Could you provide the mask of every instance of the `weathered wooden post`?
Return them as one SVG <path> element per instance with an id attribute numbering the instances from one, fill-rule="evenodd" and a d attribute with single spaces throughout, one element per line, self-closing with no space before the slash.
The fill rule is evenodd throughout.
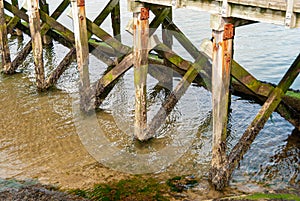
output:
<path id="1" fill-rule="evenodd" d="M 46 0 L 39 0 L 40 8 L 43 11 L 47 14 L 49 15 L 49 5 Z M 43 38 L 43 44 L 48 45 L 52 44 L 52 40 L 51 37 L 45 34 L 44 34 L 42 38 Z"/>
<path id="2" fill-rule="evenodd" d="M 212 91 L 213 119 L 213 136 L 212 159 L 211 178 L 213 183 L 216 185 L 215 181 L 220 181 L 215 177 L 218 171 L 222 168 L 224 163 L 227 161 L 226 150 L 227 125 L 228 117 L 229 97 L 230 99 L 229 93 L 230 77 L 232 56 L 233 54 L 233 46 L 234 28 L 233 24 L 227 23 L 227 18 L 223 17 L 220 15 L 211 15 L 211 24 L 213 40 L 213 46 L 212 69 Z"/>
<path id="3" fill-rule="evenodd" d="M 164 20 L 162 24 L 162 37 L 163 43 L 171 49 L 172 49 L 173 41 L 173 37 L 172 32 L 168 29 L 169 25 L 170 24 L 168 20 Z M 165 74 L 165 78 L 163 83 L 161 83 L 164 87 L 170 90 L 172 90 L 173 86 L 173 72 L 171 69 L 167 68 L 168 69 L 164 72 Z M 167 17 L 172 21 L 173 16 L 172 11 L 172 7 L 168 7 L 169 11 L 169 13 Z M 165 65 L 167 65 L 166 63 Z"/>
<path id="4" fill-rule="evenodd" d="M 41 90 L 44 88 L 45 76 L 44 72 L 43 55 L 43 51 L 41 33 L 40 21 L 39 8 L 39 4 L 38 0 L 27 0 L 28 6 L 28 11 L 30 27 L 30 31 L 32 40 L 32 47 L 34 59 L 36 78 L 37 89 Z"/>
<path id="5" fill-rule="evenodd" d="M 149 9 L 140 4 L 137 4 L 134 9 L 133 18 L 134 22 L 133 31 L 133 42 L 134 48 L 133 46 L 134 64 L 134 74 L 135 96 L 135 117 L 134 130 L 134 134 L 136 138 L 142 141 L 144 140 L 147 126 L 147 99 L 146 86 L 148 67 L 148 50 L 149 28 Z"/>
<path id="6" fill-rule="evenodd" d="M 5 19 L 4 6 L 4 0 L 0 0 L 0 43 L 1 59 L 3 72 L 7 73 L 11 69 L 11 65 L 10 52 L 8 44 L 7 33 L 7 28 Z"/>
<path id="7" fill-rule="evenodd" d="M 121 41 L 121 18 L 120 7 L 120 3 L 118 0 L 118 2 L 112 10 L 111 15 L 112 26 L 113 30 L 113 34 L 117 40 Z"/>
<path id="8" fill-rule="evenodd" d="M 80 75 L 79 89 L 80 97 L 80 104 L 81 110 L 82 110 L 87 112 L 90 108 L 90 102 L 91 104 L 90 95 L 90 90 L 89 67 L 89 56 L 88 39 L 87 28 L 85 8 L 85 1 L 83 0 L 71 0 L 72 11 L 73 17 L 73 21 L 75 41 L 76 48 L 77 62 L 78 68 Z"/>

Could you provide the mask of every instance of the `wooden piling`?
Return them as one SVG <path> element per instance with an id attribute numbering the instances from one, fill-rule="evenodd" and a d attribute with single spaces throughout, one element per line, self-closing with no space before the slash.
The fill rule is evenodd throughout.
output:
<path id="1" fill-rule="evenodd" d="M 145 138 L 145 133 L 147 126 L 147 100 L 146 85 L 148 66 L 148 49 L 149 27 L 149 12 L 148 8 L 142 7 L 140 11 L 134 12 L 133 17 L 134 21 L 133 36 L 133 42 L 134 48 L 133 46 L 134 64 L 134 74 L 135 96 L 135 112 L 134 133 L 135 137 L 142 142 Z"/>
<path id="2" fill-rule="evenodd" d="M 173 42 L 173 38 L 172 33 L 168 28 L 169 24 L 168 20 L 165 19 L 162 24 L 162 37 L 163 43 L 171 49 L 172 49 Z M 165 72 L 165 78 L 163 83 L 160 83 L 161 85 L 170 90 L 172 90 L 173 86 L 173 71 L 169 69 L 166 71 Z M 169 12 L 167 17 L 172 20 L 173 16 L 172 11 L 172 7 L 168 7 Z M 167 64 L 168 63 L 164 64 L 167 65 Z"/>
<path id="3" fill-rule="evenodd" d="M 7 27 L 5 19 L 4 6 L 4 0 L 0 0 L 0 45 L 2 68 L 4 73 L 7 73 L 11 71 L 11 65 L 10 52 L 8 44 L 7 31 Z"/>
<path id="4" fill-rule="evenodd" d="M 120 2 L 118 2 L 114 7 L 111 13 L 111 17 L 113 32 L 114 37 L 118 40 L 121 41 L 121 19 L 120 6 Z"/>
<path id="5" fill-rule="evenodd" d="M 30 30 L 32 41 L 32 47 L 34 60 L 36 77 L 36 83 L 37 87 L 39 90 L 43 90 L 44 86 L 45 76 L 44 72 L 43 55 L 43 51 L 41 33 L 40 21 L 39 8 L 39 4 L 38 0 L 27 0 L 29 9 L 28 12 L 29 18 Z"/>
<path id="6" fill-rule="evenodd" d="M 80 109 L 86 112 L 90 109 L 90 90 L 89 67 L 89 58 L 88 39 L 86 19 L 85 6 L 85 1 L 83 0 L 71 0 L 73 19 L 75 41 L 77 60 L 78 70 L 80 74 L 79 90 L 80 96 Z"/>
<path id="7" fill-rule="evenodd" d="M 211 176 L 213 179 L 222 166 L 227 161 L 226 150 L 227 124 L 228 120 L 229 94 L 230 76 L 231 68 L 231 64 L 233 49 L 233 45 L 234 29 L 233 25 L 226 22 L 226 18 L 224 18 L 219 15 L 212 15 L 211 20 L 211 26 L 213 30 L 213 46 L 212 69 L 212 90 L 213 122 L 213 140 L 211 170 Z"/>

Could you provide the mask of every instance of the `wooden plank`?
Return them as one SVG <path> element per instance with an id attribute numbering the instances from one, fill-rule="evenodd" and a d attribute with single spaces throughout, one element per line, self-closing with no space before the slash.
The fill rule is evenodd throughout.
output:
<path id="1" fill-rule="evenodd" d="M 134 12 L 133 44 L 134 75 L 135 95 L 135 112 L 134 131 L 134 135 L 138 140 L 142 141 L 146 140 L 145 136 L 145 132 L 147 127 L 147 97 L 146 86 L 148 67 L 148 51 L 149 29 L 149 12 L 148 8 L 141 8 L 140 12 Z"/>
<path id="2" fill-rule="evenodd" d="M 39 90 L 43 90 L 44 88 L 45 77 L 44 68 L 43 55 L 43 51 L 41 33 L 40 20 L 39 9 L 39 5 L 38 0 L 28 0 L 27 2 L 30 9 L 28 12 L 29 18 L 30 30 L 32 41 L 32 46 L 34 61 L 35 66 L 36 82 L 37 87 Z"/>
<path id="3" fill-rule="evenodd" d="M 186 7 L 205 8 L 205 4 L 207 6 L 206 10 L 210 10 L 207 8 L 211 7 L 215 7 L 213 6 L 215 5 L 221 8 L 223 0 L 175 0 L 177 1 L 171 0 L 139 0 L 142 2 L 161 5 L 170 6 L 182 7 Z M 276 10 L 286 11 L 287 3 L 285 0 L 267 0 L 269 1 L 263 0 L 228 0 L 228 3 L 240 5 L 251 6 Z M 294 7 L 297 13 L 299 9 L 300 11 L 300 2 L 299 0 L 295 0 Z"/>
<path id="4" fill-rule="evenodd" d="M 230 7 L 230 15 L 228 16 L 255 21 L 270 23 L 281 25 L 285 25 L 285 19 L 287 7 L 286 1 L 284 0 L 276 1 L 278 0 L 268 1 L 256 1 L 240 0 L 242 1 L 236 0 L 228 0 L 228 7 Z M 200 0 L 196 1 L 192 0 L 179 0 L 175 2 L 177 7 L 183 7 L 187 9 L 190 8 L 208 12 L 212 14 L 218 14 L 222 12 L 222 1 Z M 300 0 L 295 0 L 293 10 L 295 14 L 295 27 L 300 27 Z M 169 3 L 160 3 L 160 0 L 141 0 L 141 2 L 152 3 L 162 5 L 172 6 L 172 1 L 169 1 Z"/>
<path id="5" fill-rule="evenodd" d="M 11 70 L 11 62 L 9 46 L 8 42 L 7 33 L 7 28 L 5 18 L 4 8 L 4 4 L 3 0 L 0 0 L 0 42 L 1 60 L 1 66 L 3 70 L 4 73 L 9 73 Z"/>
<path id="6" fill-rule="evenodd" d="M 80 102 L 80 106 L 81 110 L 87 112 L 91 109 L 90 92 L 89 66 L 89 58 L 88 39 L 87 28 L 85 8 L 85 0 L 71 0 L 72 11 L 73 17 L 73 22 L 75 41 L 77 59 L 77 63 L 78 69 L 80 76 L 79 86 Z"/>

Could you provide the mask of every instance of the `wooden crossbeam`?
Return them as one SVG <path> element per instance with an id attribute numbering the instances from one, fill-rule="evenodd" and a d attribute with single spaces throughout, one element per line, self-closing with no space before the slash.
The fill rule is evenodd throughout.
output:
<path id="1" fill-rule="evenodd" d="M 169 115 L 177 103 L 184 94 L 190 85 L 195 79 L 197 75 L 201 75 L 204 81 L 203 83 L 210 85 L 210 79 L 208 74 L 203 70 L 211 67 L 206 57 L 199 57 L 194 64 L 190 62 L 185 60 L 174 52 L 167 46 L 164 44 L 159 42 L 157 38 L 156 37 L 157 45 L 154 49 L 159 55 L 167 60 L 174 65 L 186 70 L 186 72 L 181 80 L 176 87 L 167 98 L 165 102 L 164 102 L 159 110 L 153 118 L 150 123 L 146 133 L 145 139 L 149 139 L 155 136 L 158 136 L 156 132 L 163 123 L 168 115 Z"/>
<path id="2" fill-rule="evenodd" d="M 150 24 L 151 29 L 150 31 L 150 35 L 152 35 L 159 26 L 161 24 L 165 21 L 166 17 L 168 16 L 171 11 L 170 12 L 170 8 L 166 8 L 162 9 L 159 13 L 160 14 L 157 14 Z"/>
<path id="3" fill-rule="evenodd" d="M 275 87 L 267 83 L 264 83 L 258 80 L 252 75 L 244 68 L 234 60 L 232 60 L 232 68 L 231 74 L 234 79 L 232 83 L 234 87 L 234 91 L 250 96 L 256 99 L 264 102 L 274 88 Z M 300 120 L 296 113 L 300 112 L 297 99 L 292 96 L 288 94 L 285 94 L 282 101 L 276 110 L 277 112 L 294 126 L 297 128 L 300 128 Z M 212 43 L 209 39 L 203 44 L 203 50 L 205 54 L 210 60 L 212 56 Z"/>
<path id="4" fill-rule="evenodd" d="M 15 72 L 19 65 L 23 63 L 23 62 L 31 51 L 32 49 L 32 39 L 31 39 L 18 54 L 14 60 L 13 60 L 10 71 L 7 72 L 7 74 L 11 74 Z M 54 19 L 58 19 L 58 18 L 63 12 L 67 7 L 69 4 L 69 0 L 64 0 L 57 8 L 53 13 L 51 16 Z M 28 16 L 25 14 L 24 16 L 23 13 L 26 12 L 24 9 L 19 10 L 18 8 L 14 6 L 11 6 L 8 4 L 5 6 L 12 9 L 9 11 L 13 12 L 14 11 L 19 13 L 18 17 L 19 16 L 22 16 L 24 21 L 24 19 L 27 19 L 27 22 L 29 22 L 28 20 Z M 43 25 L 42 23 L 40 34 L 41 32 L 41 36 L 43 36 L 49 31 L 51 27 L 48 24 L 44 23 Z"/>
<path id="5" fill-rule="evenodd" d="M 13 33 L 13 30 L 17 24 L 18 23 L 20 22 L 20 18 L 16 16 L 13 16 L 9 21 L 7 24 L 7 32 L 9 33 Z M 19 7 L 18 5 L 18 1 L 16 0 L 12 0 L 11 3 L 18 8 Z M 22 32 L 18 29 L 16 29 L 16 34 L 20 36 L 22 35 Z"/>
<path id="6" fill-rule="evenodd" d="M 123 51 L 128 50 L 127 56 L 123 57 L 120 57 L 120 62 L 108 72 L 103 75 L 103 77 L 98 80 L 97 85 L 92 88 L 95 88 L 91 91 L 96 91 L 95 100 L 95 106 L 96 108 L 100 106 L 103 101 L 109 93 L 113 87 L 113 85 L 119 77 L 120 77 L 129 69 L 133 66 L 133 62 L 126 61 L 131 53 L 131 48 L 122 44 L 120 45 L 118 41 L 117 40 L 113 40 L 114 43 L 116 43 L 115 47 L 120 47 Z M 152 20 L 149 26 L 150 30 L 152 30 L 153 31 L 149 33 L 149 36 L 151 36 L 159 26 L 161 22 L 165 19 L 166 15 L 164 11 L 158 16 Z M 99 32 L 98 36 L 99 36 L 111 39 L 112 37 L 108 34 L 101 30 L 96 28 Z M 155 44 L 154 42 L 149 48 L 152 49 Z M 152 58 L 152 62 L 154 57 L 151 57 L 150 60 Z M 160 23 L 155 22 L 158 20 Z M 90 23 L 90 27 L 92 24 L 94 23 Z M 108 79 L 110 81 L 107 83 Z"/>
<path id="7" fill-rule="evenodd" d="M 168 29 L 173 32 L 172 33 L 173 35 L 177 40 L 187 51 L 194 59 L 198 59 L 197 58 L 200 53 L 199 50 L 195 47 L 193 43 L 190 42 L 190 41 L 184 34 L 173 22 L 169 17 L 166 17 L 165 20 L 166 22 L 164 23 L 169 23 L 168 25 Z M 160 11 L 156 9 L 155 10 L 155 7 L 150 10 L 156 15 L 159 15 L 160 13 Z"/>
<path id="8" fill-rule="evenodd" d="M 130 48 L 129 48 L 113 37 L 104 30 L 99 27 L 99 26 L 92 22 L 88 19 L 87 20 L 87 29 L 96 36 L 98 37 L 113 48 L 120 53 L 124 55 L 125 54 L 127 54 L 130 50 Z"/>
<path id="9" fill-rule="evenodd" d="M 95 104 L 95 108 L 99 107 L 105 98 L 105 96 L 103 96 L 108 89 L 111 85 L 113 83 L 128 70 L 133 66 L 133 55 L 134 54 L 130 53 L 124 57 L 123 60 L 112 69 L 104 75 L 98 80 L 96 85 L 94 86 L 93 87 L 93 91 L 95 91 L 95 93 L 93 93 L 91 99 L 95 98 L 96 96 Z"/>

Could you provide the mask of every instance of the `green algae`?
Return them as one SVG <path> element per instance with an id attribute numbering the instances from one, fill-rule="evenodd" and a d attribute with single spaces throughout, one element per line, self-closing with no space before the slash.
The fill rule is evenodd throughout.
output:
<path id="1" fill-rule="evenodd" d="M 280 200 L 289 200 L 300 201 L 300 197 L 296 195 L 292 194 L 272 194 L 274 193 L 269 194 L 259 193 L 255 193 L 257 194 L 250 195 L 243 198 L 243 199 L 254 200 L 263 200 L 261 199 L 268 200 L 272 200 L 270 199 L 275 200 L 273 199 Z"/>
<path id="2" fill-rule="evenodd" d="M 103 183 L 95 185 L 93 189 L 82 190 L 80 189 L 71 190 L 70 193 L 75 194 L 82 197 L 93 200 L 105 201 L 128 200 L 143 200 L 148 201 L 146 200 L 168 201 L 169 199 L 166 193 L 168 190 L 167 184 L 161 183 L 157 180 L 153 178 L 133 177 L 135 178 L 121 180 L 117 182 L 112 182 L 107 184 Z"/>

